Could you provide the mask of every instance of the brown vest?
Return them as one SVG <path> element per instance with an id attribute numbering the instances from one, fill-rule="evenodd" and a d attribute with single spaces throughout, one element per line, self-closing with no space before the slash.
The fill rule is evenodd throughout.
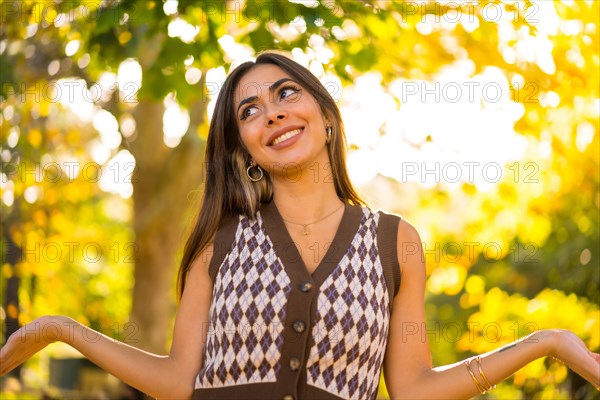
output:
<path id="1" fill-rule="evenodd" d="M 213 295 L 210 311 L 210 326 L 204 351 L 202 367 L 196 379 L 194 399 L 372 399 L 376 397 L 380 373 L 387 343 L 392 302 L 400 283 L 400 271 L 397 258 L 397 229 L 399 217 L 357 206 L 346 205 L 338 231 L 321 262 L 313 273 L 309 274 L 273 202 L 264 204 L 255 217 L 238 216 L 225 219 L 217 232 L 209 272 L 213 282 Z"/>

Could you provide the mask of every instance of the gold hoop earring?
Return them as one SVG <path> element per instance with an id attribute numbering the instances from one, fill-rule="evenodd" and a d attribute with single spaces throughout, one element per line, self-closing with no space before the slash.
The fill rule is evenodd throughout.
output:
<path id="1" fill-rule="evenodd" d="M 331 142 L 332 134 L 332 127 L 330 126 L 326 128 L 326 144 L 329 144 Z"/>
<path id="2" fill-rule="evenodd" d="M 262 180 L 264 176 L 263 170 L 252 160 L 250 164 L 246 170 L 246 173 L 249 179 L 254 182 L 258 182 Z M 257 175 L 251 171 L 254 167 L 258 172 L 258 176 L 254 176 Z"/>

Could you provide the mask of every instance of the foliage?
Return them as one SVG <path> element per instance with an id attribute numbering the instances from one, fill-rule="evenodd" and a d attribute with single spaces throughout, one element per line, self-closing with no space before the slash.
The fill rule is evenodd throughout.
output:
<path id="1" fill-rule="evenodd" d="M 454 186 L 400 182 L 382 173 L 362 185 L 374 205 L 401 213 L 419 229 L 427 252 L 428 284 L 426 313 L 433 338 L 431 345 L 436 365 L 454 362 L 470 354 L 488 351 L 535 328 L 562 327 L 574 330 L 596 352 L 599 347 L 600 201 L 598 93 L 600 81 L 598 48 L 599 6 L 598 1 L 465 3 L 458 11 L 446 2 L 328 1 L 300 4 L 281 0 L 236 2 L 76 1 L 49 3 L 29 0 L 3 3 L 0 52 L 2 106 L 1 135 L 3 244 L 9 238 L 29 252 L 13 266 L 3 245 L 0 289 L 4 297 L 7 278 L 20 277 L 19 317 L 22 324 L 44 313 L 64 313 L 104 330 L 124 324 L 130 311 L 134 268 L 143 268 L 128 257 L 139 237 L 132 200 L 100 185 L 93 172 L 112 176 L 115 157 L 131 150 L 139 164 L 142 156 L 129 146 L 139 137 L 156 147 L 163 145 L 141 132 L 128 133 L 131 121 L 142 123 L 136 113 L 140 101 L 160 103 L 168 96 L 190 112 L 190 119 L 202 117 L 185 135 L 204 138 L 214 87 L 207 79 L 238 56 L 272 48 L 287 49 L 324 80 L 336 75 L 343 82 L 345 95 L 359 86 L 360 78 L 376 71 L 381 92 L 400 110 L 408 106 L 392 87 L 399 77 L 407 81 L 438 81 L 449 67 L 464 65 L 470 78 L 498 70 L 518 110 L 514 123 L 508 122 L 525 142 L 525 152 L 504 167 L 503 179 L 485 189 L 466 181 Z M 557 362 L 534 362 L 487 396 L 491 398 L 558 398 L 573 394 L 581 384 Z M 85 83 L 86 90 L 101 86 L 103 96 L 78 108 L 65 101 L 65 88 L 55 82 L 74 77 Z M 128 60 L 136 60 L 142 69 L 141 90 L 132 95 L 120 80 L 116 87 L 119 68 Z M 422 142 L 412 143 L 419 155 L 436 143 L 446 152 L 452 151 L 452 138 L 424 131 Z M 467 323 L 497 324 L 503 333 L 498 341 L 485 340 L 487 332 L 467 330 Z M 113 117 L 98 121 L 117 124 L 118 142 L 116 146 L 93 118 L 104 110 Z M 387 119 L 368 128 L 386 139 L 398 134 Z M 375 146 L 369 141 L 351 138 L 351 155 Z M 65 163 L 71 161 L 85 167 L 70 175 Z M 81 252 L 86 243 L 89 251 L 101 249 L 102 257 L 90 262 L 94 254 Z M 341 109 L 359 100 L 342 97 Z M 9 306 L 0 315 L 17 315 Z M 58 248 L 63 251 L 57 260 L 51 252 Z M 189 79 L 198 70 L 203 79 Z M 141 179 L 164 179 L 152 174 Z M 30 171 L 40 169 L 41 180 Z M 99 157 L 98 148 L 109 153 Z"/>

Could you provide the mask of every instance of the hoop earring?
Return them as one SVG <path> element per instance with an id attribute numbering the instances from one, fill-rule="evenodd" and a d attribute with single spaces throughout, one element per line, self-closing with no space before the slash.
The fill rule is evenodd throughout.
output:
<path id="1" fill-rule="evenodd" d="M 250 164 L 246 170 L 246 173 L 249 179 L 254 182 L 258 182 L 262 180 L 264 176 L 263 170 L 252 160 Z M 259 171 L 258 172 L 259 177 L 254 177 L 251 171 L 252 167 Z"/>
<path id="2" fill-rule="evenodd" d="M 330 126 L 326 128 L 326 144 L 329 144 L 331 142 L 332 134 L 332 127 Z"/>

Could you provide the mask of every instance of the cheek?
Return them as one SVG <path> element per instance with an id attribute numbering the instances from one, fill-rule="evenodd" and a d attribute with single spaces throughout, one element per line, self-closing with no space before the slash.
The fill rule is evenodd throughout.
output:
<path id="1" fill-rule="evenodd" d="M 260 145 L 260 141 L 261 137 L 260 131 L 254 127 L 250 125 L 246 125 L 242 127 L 238 127 L 239 135 L 240 135 L 240 139 L 245 148 L 251 151 L 254 148 Z"/>
<path id="2" fill-rule="evenodd" d="M 240 140 L 245 147 L 248 148 L 250 144 L 249 141 L 248 135 L 245 129 L 239 129 Z"/>
<path id="3" fill-rule="evenodd" d="M 309 112 L 314 116 L 325 126 L 325 117 L 320 107 L 316 102 L 317 101 L 313 101 L 310 106 L 310 110 Z"/>

